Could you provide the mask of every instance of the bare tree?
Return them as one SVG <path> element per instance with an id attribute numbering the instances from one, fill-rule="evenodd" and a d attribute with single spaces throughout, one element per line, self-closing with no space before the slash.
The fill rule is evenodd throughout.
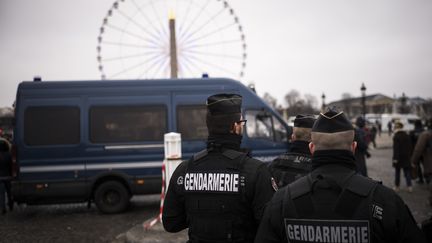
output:
<path id="1" fill-rule="evenodd" d="M 288 107 L 292 107 L 296 105 L 300 100 L 300 93 L 296 90 L 292 89 L 289 93 L 285 95 L 285 100 Z"/>
<path id="2" fill-rule="evenodd" d="M 316 97 L 310 94 L 305 94 L 302 98 L 300 94 L 297 90 L 292 90 L 285 96 L 285 100 L 287 105 L 287 109 L 286 109 L 289 116 L 293 116 L 299 114 L 314 114 L 318 113 L 318 111 L 317 107 L 318 101 Z"/>
<path id="3" fill-rule="evenodd" d="M 271 107 L 276 109 L 277 107 L 277 99 L 273 97 L 273 96 L 266 92 L 265 92 L 263 96 L 264 101 L 271 106 Z"/>
<path id="4" fill-rule="evenodd" d="M 304 95 L 305 101 L 305 105 L 309 107 L 314 108 L 314 109 L 318 107 L 318 101 L 316 97 L 314 95 L 310 94 L 306 94 Z"/>

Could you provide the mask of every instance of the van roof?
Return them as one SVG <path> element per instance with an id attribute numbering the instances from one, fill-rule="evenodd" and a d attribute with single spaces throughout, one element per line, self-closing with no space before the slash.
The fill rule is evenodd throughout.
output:
<path id="1" fill-rule="evenodd" d="M 89 88 L 94 87 L 115 87 L 119 86 L 123 87 L 128 86 L 128 87 L 139 86 L 163 86 L 190 85 L 194 86 L 195 85 L 199 86 L 204 85 L 224 85 L 222 84 L 237 86 L 242 84 L 238 81 L 232 79 L 224 78 L 191 78 L 189 79 L 159 79 L 137 80 L 87 80 L 73 81 L 74 80 L 66 81 L 25 81 L 20 83 L 18 89 L 35 89 L 42 88 L 40 89 L 53 88 L 65 88 L 67 87 L 72 88 L 85 87 Z"/>

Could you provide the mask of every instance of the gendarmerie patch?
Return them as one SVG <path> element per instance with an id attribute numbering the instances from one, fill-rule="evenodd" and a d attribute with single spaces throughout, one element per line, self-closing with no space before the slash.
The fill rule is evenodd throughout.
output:
<path id="1" fill-rule="evenodd" d="M 218 192 L 235 193 L 239 193 L 240 183 L 240 173 L 224 172 L 189 172 L 185 174 L 184 181 L 184 190 L 187 192 Z"/>
<path id="2" fill-rule="evenodd" d="M 306 219 L 292 219 L 284 218 L 285 225 L 285 229 L 288 241 L 290 243 L 313 242 L 326 242 L 330 243 L 334 242 L 369 243 L 371 234 L 370 235 L 369 221 L 365 220 L 328 220 Z"/>

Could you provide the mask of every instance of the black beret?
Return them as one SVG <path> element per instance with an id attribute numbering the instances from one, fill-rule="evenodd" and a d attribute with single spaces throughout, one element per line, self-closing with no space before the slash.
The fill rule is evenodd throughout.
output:
<path id="1" fill-rule="evenodd" d="M 332 108 L 328 108 L 328 109 L 324 114 L 322 113 L 321 112 L 313 127 L 312 128 L 312 132 L 331 133 L 341 132 L 343 131 L 354 130 L 354 129 L 351 123 L 342 111 L 337 111 L 336 109 Z"/>
<path id="2" fill-rule="evenodd" d="M 314 123 L 316 120 L 316 118 L 312 115 L 302 115 L 300 114 L 296 116 L 294 120 L 294 127 L 311 128 L 312 128 Z"/>
<path id="3" fill-rule="evenodd" d="M 241 113 L 242 98 L 243 97 L 237 94 L 217 94 L 209 97 L 208 96 L 207 103 L 207 108 L 211 115 L 224 114 L 237 113 Z"/>

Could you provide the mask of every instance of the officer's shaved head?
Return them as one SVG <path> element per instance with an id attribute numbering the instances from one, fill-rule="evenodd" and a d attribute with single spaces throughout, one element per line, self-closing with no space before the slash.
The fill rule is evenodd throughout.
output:
<path id="1" fill-rule="evenodd" d="M 311 141 L 315 146 L 315 150 L 351 150 L 351 147 L 354 140 L 354 133 L 353 129 L 348 131 L 344 131 L 340 132 L 330 133 L 312 132 L 311 135 Z"/>
<path id="2" fill-rule="evenodd" d="M 313 145 L 314 150 L 353 150 L 355 147 L 355 143 L 353 146 L 354 136 L 354 129 L 351 123 L 342 112 L 340 112 L 334 109 L 328 109 L 325 113 L 321 113 L 319 117 L 312 128 L 311 137 L 311 141 Z"/>
<path id="3" fill-rule="evenodd" d="M 316 121 L 314 115 L 310 115 L 308 114 L 304 115 L 302 114 L 298 114 L 294 120 L 293 136 L 293 140 L 311 141 L 311 131 L 315 121 Z"/>
<path id="4" fill-rule="evenodd" d="M 309 141 L 307 142 L 311 141 L 311 128 L 295 127 L 293 129 L 293 140 L 296 140 Z"/>

